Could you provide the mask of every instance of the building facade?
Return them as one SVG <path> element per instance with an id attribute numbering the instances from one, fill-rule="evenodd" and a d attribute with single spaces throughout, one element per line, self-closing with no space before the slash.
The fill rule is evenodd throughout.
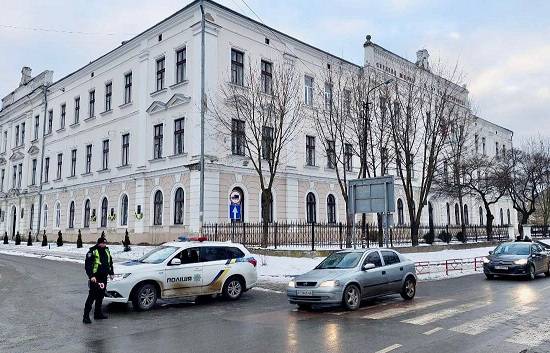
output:
<path id="1" fill-rule="evenodd" d="M 391 73 L 396 62 L 416 65 L 376 45 L 365 46 L 365 62 L 359 66 L 320 50 L 213 2 L 193 2 L 178 12 L 76 71 L 54 82 L 52 71 L 45 71 L 33 77 L 29 68 L 23 68 L 19 87 L 2 99 L 0 114 L 0 230 L 9 234 L 45 231 L 48 235 L 62 231 L 66 238 L 74 240 L 79 229 L 85 239 L 92 239 L 105 230 L 115 242 L 127 230 L 136 242 L 156 243 L 176 238 L 180 234 L 199 231 L 201 129 L 201 3 L 205 11 L 205 93 L 213 97 L 224 83 L 242 84 L 246 66 L 287 60 L 295 63 L 303 76 L 304 100 L 311 99 L 312 82 L 329 62 L 340 62 L 358 70 L 366 66 Z M 326 154 L 315 146 L 313 126 L 305 127 L 286 149 L 285 158 L 274 185 L 272 215 L 273 221 L 309 219 L 318 222 L 345 222 L 345 209 L 334 171 L 325 167 Z M 205 121 L 204 222 L 229 222 L 229 196 L 234 190 L 241 195 L 242 221 L 253 222 L 260 221 L 260 189 L 257 175 L 244 156 L 232 149 L 231 139 L 223 138 L 216 134 L 216 122 L 207 115 Z M 476 122 L 476 136 L 483 140 L 483 148 L 492 153 L 512 146 L 512 132 L 480 118 Z M 503 223 L 515 223 L 516 217 L 509 200 L 503 199 L 495 208 L 496 224 L 500 208 L 504 213 Z M 433 212 L 437 223 L 446 224 L 445 202 L 438 200 Z M 472 221 L 480 202 L 467 200 Z M 358 162 L 353 155 L 351 170 L 357 171 Z M 427 52 L 419 52 L 419 60 L 428 60 Z"/>

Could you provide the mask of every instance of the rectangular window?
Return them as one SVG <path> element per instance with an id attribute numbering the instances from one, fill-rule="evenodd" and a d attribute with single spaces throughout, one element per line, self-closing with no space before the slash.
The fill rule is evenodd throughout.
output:
<path id="1" fill-rule="evenodd" d="M 89 92 L 89 118 L 91 118 L 95 116 L 95 90 L 93 90 Z"/>
<path id="2" fill-rule="evenodd" d="M 272 160 L 274 156 L 273 155 L 274 130 L 273 127 L 267 126 L 263 126 L 262 129 L 262 157 L 267 160 Z"/>
<path id="3" fill-rule="evenodd" d="M 22 164 L 19 164 L 18 167 L 18 179 L 17 184 L 18 188 L 21 188 L 22 184 Z"/>
<path id="4" fill-rule="evenodd" d="M 326 142 L 327 146 L 327 151 L 326 149 L 327 157 L 327 168 L 332 169 L 336 168 L 336 162 L 335 145 L 335 141 L 331 140 L 327 140 Z"/>
<path id="5" fill-rule="evenodd" d="M 231 83 L 242 86 L 244 85 L 244 53 L 234 49 L 231 49 Z"/>
<path id="6" fill-rule="evenodd" d="M 92 154 L 92 145 L 87 145 L 86 148 L 86 161 L 85 172 L 86 174 L 91 173 Z"/>
<path id="7" fill-rule="evenodd" d="M 174 153 L 175 155 L 179 155 L 184 153 L 184 118 L 181 118 L 174 121 Z"/>
<path id="8" fill-rule="evenodd" d="M 105 111 L 110 111 L 112 108 L 112 82 L 110 82 L 105 85 Z"/>
<path id="9" fill-rule="evenodd" d="M 129 147 L 130 143 L 129 140 L 130 136 L 127 132 L 127 134 L 122 135 L 122 150 L 121 165 L 126 167 L 129 163 Z"/>
<path id="10" fill-rule="evenodd" d="M 62 104 L 61 107 L 60 125 L 60 129 L 64 129 L 65 127 L 66 109 L 66 104 Z"/>
<path id="11" fill-rule="evenodd" d="M 232 122 L 232 155 L 245 155 L 245 122 L 241 120 L 233 119 Z"/>
<path id="12" fill-rule="evenodd" d="M 262 60 L 261 63 L 261 78 L 262 92 L 267 94 L 271 94 L 272 92 L 272 63 Z"/>
<path id="13" fill-rule="evenodd" d="M 5 189 L 3 188 L 5 177 L 5 169 L 2 169 L 0 175 L 1 173 L 0 187 L 0 191 L 2 191 Z"/>
<path id="14" fill-rule="evenodd" d="M 75 106 L 74 115 L 74 124 L 76 124 L 79 122 L 80 110 L 80 97 L 76 97 L 74 102 Z"/>
<path id="15" fill-rule="evenodd" d="M 130 103 L 132 100 L 132 72 L 125 74 L 125 83 L 124 100 L 124 104 Z"/>
<path id="16" fill-rule="evenodd" d="M 102 158 L 102 170 L 106 170 L 108 169 L 109 159 L 109 140 L 105 140 L 103 141 Z"/>
<path id="17" fill-rule="evenodd" d="M 478 153 L 479 151 L 479 135 L 475 134 L 475 152 Z"/>
<path id="18" fill-rule="evenodd" d="M 44 181 L 46 184 L 49 180 L 49 172 L 50 158 L 48 157 L 45 158 L 44 175 Z"/>
<path id="19" fill-rule="evenodd" d="M 484 137 L 482 137 L 482 151 L 483 155 L 486 155 L 486 138 Z"/>
<path id="20" fill-rule="evenodd" d="M 176 52 L 176 83 L 180 83 L 184 81 L 186 76 L 186 48 L 182 48 Z"/>
<path id="21" fill-rule="evenodd" d="M 19 130 L 20 128 L 18 124 L 16 127 L 15 125 L 15 145 L 16 147 L 19 146 Z"/>
<path id="22" fill-rule="evenodd" d="M 14 188 L 15 190 L 17 183 L 17 165 L 14 165 L 13 167 L 12 184 L 12 188 Z"/>
<path id="23" fill-rule="evenodd" d="M 36 115 L 34 121 L 34 140 L 37 140 L 39 136 L 39 130 L 40 120 L 40 116 Z"/>
<path id="24" fill-rule="evenodd" d="M 304 97 L 304 101 L 306 105 L 311 106 L 313 105 L 313 88 L 314 80 L 313 78 L 309 76 L 305 76 L 305 86 Z"/>
<path id="25" fill-rule="evenodd" d="M 500 157 L 499 154 L 499 143 L 497 142 L 495 142 L 495 155 L 497 159 Z"/>
<path id="26" fill-rule="evenodd" d="M 37 164 L 37 159 L 33 159 L 32 162 L 32 170 L 31 181 L 31 185 L 35 185 L 36 184 L 36 180 Z"/>
<path id="27" fill-rule="evenodd" d="M 25 141 L 25 124 L 26 126 L 25 122 L 22 122 L 21 125 L 21 144 L 24 145 Z"/>
<path id="28" fill-rule="evenodd" d="M 162 158 L 163 135 L 163 124 L 159 124 L 154 126 L 154 154 L 153 159 L 158 159 Z"/>
<path id="29" fill-rule="evenodd" d="M 165 58 L 163 57 L 156 61 L 156 90 L 159 91 L 163 89 L 164 89 L 165 69 Z"/>
<path id="30" fill-rule="evenodd" d="M 332 84 L 328 83 L 325 83 L 325 110 L 331 110 L 332 108 L 332 101 L 333 97 L 332 88 L 333 90 Z"/>
<path id="31" fill-rule="evenodd" d="M 3 152 L 6 152 L 7 146 L 8 134 L 7 129 L 5 132 L 4 130 L 3 147 Z"/>
<path id="32" fill-rule="evenodd" d="M 306 165 L 311 166 L 315 166 L 315 137 L 311 136 L 306 136 Z"/>
<path id="33" fill-rule="evenodd" d="M 347 143 L 346 143 L 344 147 L 345 169 L 350 172 L 353 171 L 353 148 L 351 144 Z"/>
<path id="34" fill-rule="evenodd" d="M 59 153 L 57 156 L 57 178 L 58 180 L 61 179 L 62 175 L 62 161 L 63 157 L 62 153 Z"/>
<path id="35" fill-rule="evenodd" d="M 77 150 L 75 149 L 74 148 L 71 152 L 71 173 L 70 175 L 74 177 L 76 174 L 76 170 L 77 154 Z"/>

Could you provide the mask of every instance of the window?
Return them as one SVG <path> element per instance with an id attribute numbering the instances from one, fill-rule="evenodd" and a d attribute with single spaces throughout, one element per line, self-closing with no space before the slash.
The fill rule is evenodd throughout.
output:
<path id="1" fill-rule="evenodd" d="M 455 223 L 456 225 L 460 225 L 460 209 L 458 204 L 455 204 Z"/>
<path id="2" fill-rule="evenodd" d="M 485 137 L 482 137 L 482 151 L 483 155 L 486 155 L 486 141 Z"/>
<path id="3" fill-rule="evenodd" d="M 345 170 L 351 172 L 353 171 L 353 147 L 351 144 L 347 143 L 344 146 L 344 158 Z"/>
<path id="4" fill-rule="evenodd" d="M 62 153 L 59 153 L 57 156 L 57 178 L 58 180 L 61 179 L 62 175 Z"/>
<path id="5" fill-rule="evenodd" d="M 84 217 L 83 224 L 84 228 L 89 228 L 90 224 L 90 201 L 88 198 L 85 202 L 84 209 Z"/>
<path id="6" fill-rule="evenodd" d="M 60 205 L 58 202 L 56 205 L 55 213 L 56 211 L 55 226 L 57 228 L 61 227 L 60 226 L 61 216 L 61 212 Z"/>
<path id="7" fill-rule="evenodd" d="M 105 85 L 105 111 L 110 111 L 112 108 L 112 82 L 110 82 Z"/>
<path id="8" fill-rule="evenodd" d="M 244 85 L 244 53 L 231 48 L 231 83 L 242 86 Z"/>
<path id="9" fill-rule="evenodd" d="M 46 203 L 44 206 L 43 220 L 44 228 L 47 228 L 48 220 L 48 207 Z"/>
<path id="10" fill-rule="evenodd" d="M 37 140 L 39 136 L 39 132 L 40 116 L 35 116 L 34 123 L 34 140 Z"/>
<path id="11" fill-rule="evenodd" d="M 272 94 L 272 63 L 262 60 L 261 63 L 261 86 L 262 92 L 268 94 Z"/>
<path id="12" fill-rule="evenodd" d="M 267 160 L 272 160 L 274 156 L 273 155 L 274 130 L 272 127 L 268 126 L 263 126 L 262 129 L 262 157 Z"/>
<path id="13" fill-rule="evenodd" d="M 176 52 L 176 83 L 180 83 L 184 81 L 186 76 L 186 48 L 182 48 Z"/>
<path id="14" fill-rule="evenodd" d="M 500 225 L 504 225 L 503 209 L 501 207 L 499 212 L 500 218 Z"/>
<path id="15" fill-rule="evenodd" d="M 75 205 L 74 201 L 71 201 L 69 209 L 69 225 L 68 225 L 70 229 L 73 229 L 74 227 L 75 209 Z"/>
<path id="16" fill-rule="evenodd" d="M 316 223 L 316 199 L 315 195 L 311 192 L 310 191 L 307 195 L 306 200 L 306 217 L 307 223 Z"/>
<path id="17" fill-rule="evenodd" d="M 89 118 L 91 118 L 95 116 L 95 90 L 93 90 L 89 92 Z"/>
<path id="18" fill-rule="evenodd" d="M 129 104 L 132 100 L 132 72 L 125 74 L 124 79 L 125 83 L 124 98 L 124 104 Z"/>
<path id="19" fill-rule="evenodd" d="M 107 170 L 109 166 L 109 140 L 105 140 L 103 141 L 102 158 L 102 170 Z"/>
<path id="20" fill-rule="evenodd" d="M 365 259 L 365 260 L 363 265 L 371 263 L 375 265 L 375 267 L 382 267 L 382 262 L 379 253 L 376 251 L 372 251 L 374 252 L 369 253 Z"/>
<path id="21" fill-rule="evenodd" d="M 306 165 L 311 166 L 315 166 L 315 137 L 311 136 L 306 136 Z"/>
<path id="22" fill-rule="evenodd" d="M 16 127 L 15 125 L 15 145 L 16 147 L 19 146 L 19 130 L 20 128 L 18 124 Z"/>
<path id="23" fill-rule="evenodd" d="M 71 169 L 70 176 L 73 177 L 76 175 L 76 168 L 77 154 L 77 150 L 75 149 L 74 148 L 71 152 Z"/>
<path id="24" fill-rule="evenodd" d="M 199 263 L 199 256 L 200 248 L 189 248 L 182 250 L 179 254 L 175 255 L 181 260 L 181 264 L 186 264 Z"/>
<path id="25" fill-rule="evenodd" d="M 176 119 L 174 122 L 174 154 L 176 155 L 180 155 L 184 153 L 184 118 L 179 118 L 181 119 Z"/>
<path id="26" fill-rule="evenodd" d="M 52 133 L 53 123 L 53 110 L 50 110 L 48 116 L 47 134 L 51 134 Z"/>
<path id="27" fill-rule="evenodd" d="M 4 131 L 3 146 L 3 152 L 6 152 L 7 145 L 8 133 L 7 131 Z"/>
<path id="28" fill-rule="evenodd" d="M 49 166 L 50 158 L 48 157 L 45 158 L 44 176 L 44 182 L 47 183 L 49 179 Z"/>
<path id="29" fill-rule="evenodd" d="M 64 129 L 65 128 L 66 110 L 66 104 L 62 104 L 61 107 L 60 125 L 60 129 Z"/>
<path id="30" fill-rule="evenodd" d="M 123 194 L 121 199 L 120 216 L 120 225 L 125 226 L 128 224 L 128 196 L 125 194 Z"/>
<path id="31" fill-rule="evenodd" d="M 304 101 L 306 105 L 312 106 L 313 104 L 313 88 L 314 80 L 313 78 L 309 76 L 305 76 L 304 82 L 305 80 L 304 88 L 305 86 L 304 95 Z"/>
<path id="32" fill-rule="evenodd" d="M 75 124 L 79 123 L 80 113 L 80 97 L 76 97 L 74 101 L 75 106 L 74 111 L 74 124 Z"/>
<path id="33" fill-rule="evenodd" d="M 129 146 L 130 142 L 129 141 L 129 136 L 130 136 L 127 132 L 127 134 L 122 135 L 122 151 L 121 166 L 125 166 L 129 165 Z"/>
<path id="34" fill-rule="evenodd" d="M 34 215 L 34 203 L 32 204 L 31 205 L 30 215 L 29 226 L 31 230 L 33 229 Z"/>
<path id="35" fill-rule="evenodd" d="M 499 143 L 497 142 L 495 142 L 495 155 L 497 159 L 500 157 L 499 152 Z"/>
<path id="36" fill-rule="evenodd" d="M 241 258 L 245 256 L 245 255 L 240 249 L 233 247 L 227 247 L 225 248 L 227 259 Z"/>
<path id="37" fill-rule="evenodd" d="M 184 218 L 184 192 L 182 188 L 178 188 L 175 193 L 174 204 L 174 224 L 183 224 Z"/>
<path id="38" fill-rule="evenodd" d="M 107 227 L 108 206 L 108 201 L 106 197 L 104 197 L 102 201 L 101 208 L 101 222 L 100 226 L 103 228 Z"/>
<path id="39" fill-rule="evenodd" d="M 165 69 L 165 58 L 163 57 L 156 61 L 156 90 L 159 91 L 163 89 L 164 89 Z"/>
<path id="40" fill-rule="evenodd" d="M 153 159 L 158 159 L 162 158 L 163 133 L 163 124 L 159 124 L 154 126 L 154 154 Z"/>
<path id="41" fill-rule="evenodd" d="M 154 213 L 153 224 L 156 225 L 162 225 L 162 221 L 163 201 L 163 196 L 161 191 L 157 190 L 154 195 Z"/>
<path id="42" fill-rule="evenodd" d="M 326 142 L 327 146 L 326 155 L 327 153 L 327 168 L 332 169 L 336 168 L 336 162 L 335 145 L 335 141 L 331 140 L 327 140 Z"/>
<path id="43" fill-rule="evenodd" d="M 483 209 L 480 205 L 479 210 L 479 225 L 484 225 L 484 220 Z"/>
<path id="44" fill-rule="evenodd" d="M 464 223 L 465 225 L 469 225 L 469 221 L 468 206 L 466 205 L 464 205 Z"/>
<path id="45" fill-rule="evenodd" d="M 333 95 L 332 90 L 333 88 L 331 83 L 325 83 L 325 110 L 331 110 L 332 108 L 332 103 Z"/>
<path id="46" fill-rule="evenodd" d="M 511 222 L 510 209 L 507 209 L 507 225 L 511 225 Z"/>
<path id="47" fill-rule="evenodd" d="M 36 183 L 36 179 L 37 163 L 37 159 L 33 159 L 32 162 L 32 170 L 31 181 L 31 185 L 35 185 Z"/>
<path id="48" fill-rule="evenodd" d="M 86 148 L 86 161 L 85 172 L 86 174 L 91 173 L 92 154 L 92 145 L 87 145 Z"/>
<path id="49" fill-rule="evenodd" d="M 450 207 L 449 203 L 446 203 L 446 209 L 447 221 L 447 225 L 451 225 L 451 220 Z"/>
<path id="50" fill-rule="evenodd" d="M 386 251 L 382 250 L 381 252 L 384 260 L 384 263 L 386 266 L 398 263 L 400 263 L 400 261 L 399 257 L 395 252 L 391 251 Z"/>
<path id="51" fill-rule="evenodd" d="M 237 155 L 245 155 L 245 122 L 237 119 L 232 119 L 232 154 Z"/>
<path id="52" fill-rule="evenodd" d="M 24 145 L 25 141 L 25 124 L 26 126 L 25 122 L 22 122 L 21 125 L 21 145 Z"/>
<path id="53" fill-rule="evenodd" d="M 0 189 L 0 191 L 2 191 L 5 189 L 3 188 L 5 177 L 5 169 L 2 169 L 1 172 Z"/>
<path id="54" fill-rule="evenodd" d="M 330 224 L 335 224 L 336 222 L 336 203 L 334 195 L 330 194 L 327 197 L 327 222 Z"/>
<path id="55" fill-rule="evenodd" d="M 399 198 L 397 201 L 398 219 L 397 220 L 398 225 L 403 225 L 404 223 L 404 212 L 403 203 L 402 199 Z"/>
<path id="56" fill-rule="evenodd" d="M 22 164 L 19 164 L 18 167 L 18 174 L 17 187 L 20 188 L 21 188 L 22 184 Z"/>
<path id="57" fill-rule="evenodd" d="M 203 262 L 227 260 L 227 254 L 225 248 L 225 247 L 216 246 L 213 246 L 209 247 L 201 247 L 200 250 L 200 261 Z"/>

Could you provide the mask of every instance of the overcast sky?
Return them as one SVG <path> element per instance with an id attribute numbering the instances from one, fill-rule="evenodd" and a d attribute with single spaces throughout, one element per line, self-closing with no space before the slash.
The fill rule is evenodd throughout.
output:
<path id="1" fill-rule="evenodd" d="M 427 48 L 433 61 L 439 58 L 446 63 L 459 65 L 464 72 L 471 99 L 478 115 L 515 131 L 516 143 L 523 137 L 539 134 L 550 135 L 550 123 L 547 118 L 550 107 L 550 1 L 452 0 L 342 0 L 336 1 L 274 0 L 244 0 L 266 24 L 320 48 L 359 64 L 364 60 L 362 46 L 366 34 L 371 34 L 373 41 L 394 52 L 411 60 L 415 59 L 416 49 Z M 5 96 L 18 86 L 21 66 L 30 66 L 35 74 L 47 69 L 54 70 L 54 80 L 62 77 L 117 46 L 121 41 L 129 38 L 167 17 L 190 2 L 189 0 L 53 0 L 45 1 L 23 0 L 0 0 L 0 96 Z M 242 0 L 219 0 L 222 4 L 251 17 L 257 19 Z"/>

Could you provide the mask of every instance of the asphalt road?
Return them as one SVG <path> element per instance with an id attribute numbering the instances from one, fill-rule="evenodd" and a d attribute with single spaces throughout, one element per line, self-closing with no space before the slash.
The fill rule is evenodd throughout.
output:
<path id="1" fill-rule="evenodd" d="M 481 274 L 449 280 L 419 283 L 417 299 L 406 303 L 397 296 L 366 303 L 357 312 L 347 312 L 336 308 L 303 312 L 288 304 L 285 294 L 262 290 L 248 291 L 238 303 L 218 300 L 199 305 L 189 302 L 161 303 L 153 311 L 140 313 L 124 307 L 105 307 L 110 319 L 88 325 L 81 323 L 83 305 L 87 291 L 83 265 L 40 259 L 0 255 L 0 352 L 201 352 L 366 352 L 380 353 L 423 352 L 435 353 L 466 352 L 476 353 L 491 352 L 550 352 L 549 298 L 550 280 L 541 277 L 532 282 L 517 280 L 486 281 Z"/>

